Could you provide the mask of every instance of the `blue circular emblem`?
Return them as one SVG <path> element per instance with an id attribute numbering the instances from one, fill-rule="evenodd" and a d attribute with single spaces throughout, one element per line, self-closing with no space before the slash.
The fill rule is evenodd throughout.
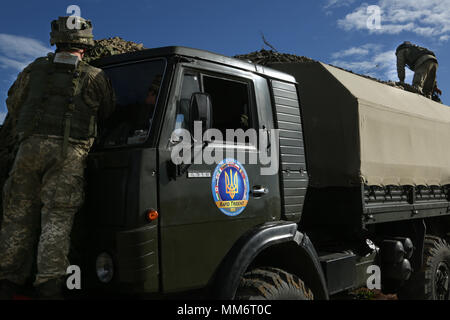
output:
<path id="1" fill-rule="evenodd" d="M 248 203 L 249 195 L 249 182 L 247 174 L 243 166 L 236 159 L 224 159 L 217 165 L 212 178 L 212 192 L 215 203 L 221 212 L 229 216 L 236 216 L 243 212 Z"/>

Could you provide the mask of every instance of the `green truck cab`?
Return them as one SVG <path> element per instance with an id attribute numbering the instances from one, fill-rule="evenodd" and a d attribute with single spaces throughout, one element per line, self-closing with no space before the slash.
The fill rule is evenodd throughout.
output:
<path id="1" fill-rule="evenodd" d="M 85 208 L 79 216 L 81 228 L 76 235 L 82 244 L 79 249 L 85 287 L 105 292 L 145 294 L 157 298 L 184 294 L 203 298 L 234 299 L 264 298 L 269 299 L 327 299 L 341 292 L 367 285 L 370 265 L 381 266 L 381 287 L 386 292 L 404 292 L 404 296 L 435 298 L 448 296 L 448 287 L 450 250 L 445 240 L 449 231 L 447 186 L 439 185 L 422 188 L 413 183 L 372 184 L 372 166 L 366 166 L 361 108 L 370 104 L 371 98 L 363 99 L 346 82 L 360 82 L 346 79 L 356 76 L 320 63 L 300 65 L 278 64 L 269 68 L 205 51 L 182 47 L 164 47 L 104 58 L 95 62 L 110 78 L 117 97 L 116 112 L 102 133 L 88 159 Z M 440 247 L 431 279 L 423 276 L 426 259 L 432 254 L 426 245 Z M 247 134 L 243 140 L 227 134 L 229 130 Z M 173 160 L 176 154 L 191 162 L 181 163 Z M 435 285 L 429 293 L 425 287 L 430 280 Z M 214 139 L 204 134 L 214 128 Z M 420 202 L 418 198 L 424 194 L 433 195 Z M 189 140 L 182 133 L 190 133 Z"/>

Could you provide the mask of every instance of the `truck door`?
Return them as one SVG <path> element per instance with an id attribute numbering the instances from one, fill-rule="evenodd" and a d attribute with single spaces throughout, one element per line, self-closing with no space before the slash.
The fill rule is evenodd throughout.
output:
<path id="1" fill-rule="evenodd" d="M 86 208 L 80 218 L 76 234 L 78 242 L 82 243 L 79 255 L 85 256 L 86 274 L 91 287 L 102 286 L 139 284 L 149 291 L 159 291 L 158 236 L 158 221 L 147 221 L 145 214 L 148 209 L 157 207 L 157 177 L 153 173 L 157 168 L 157 148 L 147 141 L 153 139 L 156 128 L 152 125 L 155 111 L 164 99 L 160 97 L 160 85 L 165 76 L 166 64 L 165 59 L 158 58 L 142 61 L 116 64 L 104 67 L 114 89 L 116 98 L 116 109 L 109 121 L 110 125 L 97 140 L 97 148 L 89 155 L 87 175 L 87 191 Z"/>
<path id="2" fill-rule="evenodd" d="M 159 170 L 160 258 L 162 285 L 165 292 L 185 290 L 203 287 L 208 283 L 220 263 L 237 239 L 254 226 L 279 218 L 280 214 L 279 185 L 278 174 L 261 175 L 259 136 L 254 140 L 248 138 L 246 143 L 234 138 L 227 142 L 226 129 L 246 131 L 273 128 L 270 97 L 267 80 L 251 73 L 209 63 L 197 61 L 198 62 L 178 65 L 170 94 L 159 145 Z M 176 166 L 172 160 L 172 153 L 181 141 L 176 136 L 181 129 L 190 130 L 191 135 L 196 135 L 190 127 L 191 119 L 190 105 L 192 93 L 208 93 L 212 100 L 213 118 L 212 127 L 216 129 L 217 136 L 201 152 L 203 158 L 201 163 Z M 209 165 L 203 155 L 213 155 L 217 159 Z M 264 151 L 270 153 L 272 148 L 278 148 L 276 143 L 267 147 Z M 245 156 L 246 161 L 238 157 L 238 152 Z M 197 135 L 188 143 L 193 145 Z"/>

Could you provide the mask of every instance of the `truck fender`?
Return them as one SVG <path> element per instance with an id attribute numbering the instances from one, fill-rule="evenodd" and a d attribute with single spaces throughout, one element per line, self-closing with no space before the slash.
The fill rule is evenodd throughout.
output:
<path id="1" fill-rule="evenodd" d="M 252 262 L 261 252 L 273 246 L 281 244 L 293 244 L 303 253 L 302 257 L 307 257 L 309 265 L 313 266 L 314 279 L 317 278 L 315 288 L 311 288 L 318 299 L 328 299 L 327 285 L 325 279 L 318 257 L 317 253 L 307 235 L 302 233 L 297 230 L 297 224 L 293 222 L 280 221 L 262 224 L 246 233 L 234 244 L 220 265 L 213 278 L 211 288 L 211 293 L 214 298 L 224 300 L 234 299 L 241 278 Z"/>

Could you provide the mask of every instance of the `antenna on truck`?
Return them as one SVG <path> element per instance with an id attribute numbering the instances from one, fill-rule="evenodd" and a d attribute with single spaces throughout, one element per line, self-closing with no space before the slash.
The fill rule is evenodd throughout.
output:
<path id="1" fill-rule="evenodd" d="M 264 43 L 266 45 L 276 52 L 278 52 L 278 50 L 269 43 L 266 39 L 262 31 L 260 32 L 261 34 L 261 36 Z"/>

